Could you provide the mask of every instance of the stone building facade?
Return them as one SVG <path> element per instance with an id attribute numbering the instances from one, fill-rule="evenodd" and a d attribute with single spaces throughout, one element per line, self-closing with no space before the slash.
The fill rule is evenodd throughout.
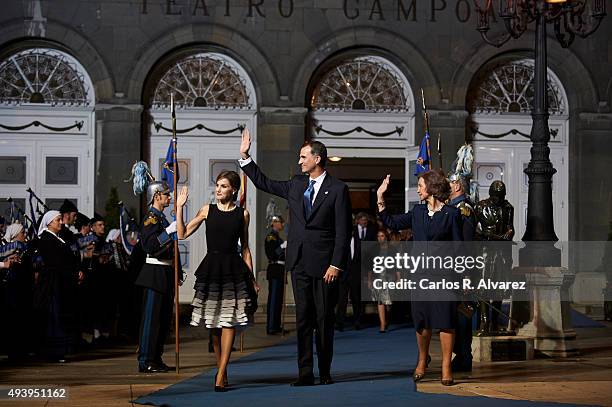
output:
<path id="1" fill-rule="evenodd" d="M 399 191 L 399 202 L 407 207 L 416 200 L 410 168 L 424 130 L 421 88 L 430 118 L 432 141 L 441 133 L 444 167 L 447 171 L 459 146 L 467 139 L 473 140 L 476 153 L 475 177 L 481 184 L 481 196 L 492 178 L 504 178 L 517 213 L 515 221 L 520 232 L 526 206 L 526 180 L 522 171 L 529 159 L 529 142 L 522 134 L 529 134 L 531 120 L 529 112 L 534 36 L 531 31 L 497 49 L 484 43 L 476 28 L 476 12 L 470 0 L 10 0 L 3 2 L 0 31 L 0 157 L 11 174 L 0 178 L 0 198 L 13 197 L 26 200 L 25 187 L 34 185 L 38 194 L 49 199 L 73 198 L 86 213 L 103 210 L 111 187 L 117 187 L 121 199 L 134 209 L 141 205 L 124 181 L 136 159 L 147 159 L 157 175 L 168 144 L 170 123 L 169 94 L 176 94 L 181 169 L 192 191 L 189 212 L 193 214 L 210 196 L 215 171 L 235 166 L 241 126 L 247 126 L 254 136 L 255 158 L 270 176 L 284 179 L 296 172 L 297 150 L 306 137 L 322 138 L 330 147 L 330 154 L 347 159 L 336 172 L 354 178 L 355 199 L 363 198 L 362 209 L 368 209 L 367 184 L 389 169 L 407 186 Z M 555 176 L 555 226 L 561 240 L 606 240 L 612 218 L 612 181 L 607 173 L 612 162 L 612 24 L 608 16 L 594 34 L 564 49 L 549 31 L 549 100 L 551 104 L 551 159 L 559 172 Z M 259 268 L 264 268 L 263 241 L 266 212 L 270 197 L 249 188 L 248 205 L 256 214 L 251 230 Z M 199 261 L 205 250 L 204 237 L 192 240 L 183 250 L 192 253 L 188 261 Z M 35 119 L 48 126 L 21 128 Z M 519 85 L 525 92 L 509 96 L 507 91 Z M 46 82 L 35 73 L 44 71 L 50 80 Z M 275 201 L 282 212 L 284 203 Z"/>

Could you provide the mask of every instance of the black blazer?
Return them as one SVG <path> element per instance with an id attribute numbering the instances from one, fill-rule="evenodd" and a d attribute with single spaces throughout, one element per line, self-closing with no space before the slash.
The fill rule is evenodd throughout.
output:
<path id="1" fill-rule="evenodd" d="M 257 188 L 264 191 L 288 200 L 290 213 L 290 220 L 286 261 L 287 270 L 292 270 L 301 256 L 305 271 L 309 275 L 315 277 L 322 277 L 330 265 L 346 270 L 350 253 L 351 223 L 351 206 L 348 188 L 346 184 L 327 173 L 315 199 L 310 217 L 305 219 L 303 200 L 303 194 L 307 188 L 309 176 L 305 175 L 298 175 L 287 181 L 278 181 L 269 179 L 253 161 L 242 168 L 246 174 Z"/>
<path id="2" fill-rule="evenodd" d="M 358 263 L 360 266 L 361 260 L 361 242 L 377 242 L 377 231 L 378 233 L 377 225 L 368 222 L 366 229 L 365 238 L 362 240 L 360 240 L 359 233 L 359 229 L 358 225 L 353 226 L 352 232 L 352 236 L 354 239 L 354 250 L 353 263 Z"/>

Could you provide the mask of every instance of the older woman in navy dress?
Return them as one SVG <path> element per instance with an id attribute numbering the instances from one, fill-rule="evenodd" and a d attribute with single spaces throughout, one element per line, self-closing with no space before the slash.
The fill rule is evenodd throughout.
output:
<path id="1" fill-rule="evenodd" d="M 380 218 L 387 227 L 397 230 L 411 228 L 414 235 L 414 241 L 445 241 L 462 240 L 460 212 L 454 207 L 445 205 L 450 193 L 450 187 L 443 173 L 439 171 L 432 170 L 419 174 L 417 193 L 421 201 L 426 203 L 415 205 L 413 209 L 406 214 L 390 215 L 386 209 L 384 195 L 389 185 L 390 175 L 387 176 L 377 191 L 377 202 Z M 456 303 L 452 301 L 412 301 L 412 316 L 415 327 L 419 353 L 418 362 L 413 375 L 415 381 L 421 380 L 424 376 L 429 352 L 429 346 L 433 329 L 439 329 L 442 354 L 442 385 L 453 385 L 451 362 L 456 322 Z"/>

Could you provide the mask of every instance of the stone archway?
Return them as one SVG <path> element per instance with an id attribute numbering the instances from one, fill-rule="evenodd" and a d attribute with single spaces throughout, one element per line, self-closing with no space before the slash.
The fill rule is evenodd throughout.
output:
<path id="1" fill-rule="evenodd" d="M 0 141 L 5 144 L 0 159 L 0 172 L 6 176 L 0 178 L 0 198 L 13 197 L 24 210 L 27 196 L 26 188 L 31 188 L 52 208 L 58 207 L 65 198 L 73 200 L 82 212 L 93 214 L 94 202 L 95 115 L 94 108 L 96 97 L 90 76 L 77 59 L 65 52 L 53 48 L 33 47 L 13 52 L 0 61 Z"/>
<path id="2" fill-rule="evenodd" d="M 397 173 L 409 184 L 413 181 L 410 175 L 410 160 L 415 157 L 415 105 L 413 91 L 404 72 L 387 58 L 380 55 L 351 52 L 346 54 L 340 54 L 322 64 L 311 79 L 308 95 L 308 102 L 311 118 L 309 132 L 313 137 L 327 144 L 329 156 L 345 159 L 384 159 L 393 161 Z M 371 195 L 372 181 L 365 180 L 365 175 L 357 177 L 365 181 L 349 184 L 356 201 L 361 194 L 367 200 L 366 195 Z M 416 199 L 415 189 L 405 188 L 400 195 L 406 208 Z M 368 206 L 360 206 L 362 210 Z"/>
<path id="3" fill-rule="evenodd" d="M 532 124 L 531 112 L 534 94 L 533 86 L 534 62 L 530 59 L 505 56 L 483 66 L 474 76 L 467 92 L 466 103 L 471 119 L 475 160 L 473 170 L 473 179 L 479 183 L 479 194 L 482 199 L 488 196 L 488 187 L 493 180 L 500 179 L 507 185 L 507 198 L 515 207 L 515 240 L 520 240 L 523 236 L 526 224 L 528 181 L 523 171 L 530 159 L 530 151 L 531 143 L 529 137 Z M 550 117 L 549 122 L 551 130 L 551 160 L 557 172 L 553 178 L 553 201 L 557 203 L 554 209 L 555 230 L 561 241 L 568 241 L 568 180 L 569 112 L 568 99 L 563 85 L 556 74 L 549 68 L 547 91 Z"/>
<path id="4" fill-rule="evenodd" d="M 214 179 L 220 171 L 229 169 L 238 171 L 236 156 L 240 142 L 241 126 L 245 126 L 250 130 L 253 140 L 252 152 L 255 159 L 257 148 L 257 99 L 253 82 L 244 67 L 231 57 L 221 52 L 202 49 L 179 53 L 169 57 L 153 68 L 145 85 L 144 104 L 149 121 L 146 125 L 148 157 L 153 175 L 159 178 L 171 137 L 171 121 L 170 104 L 171 94 L 175 101 L 178 136 L 177 148 L 181 181 L 179 185 L 187 185 L 191 191 L 187 207 L 188 218 L 192 218 L 201 206 L 214 200 Z M 195 280 L 194 272 L 206 253 L 205 233 L 200 233 L 180 243 L 180 247 L 183 269 L 187 274 L 186 287 L 192 287 Z M 255 189 L 251 186 L 248 190 L 247 207 L 251 213 L 256 213 Z M 257 236 L 257 221 L 253 216 L 250 227 L 251 245 L 255 247 Z M 193 295 L 190 290 L 182 290 L 180 298 L 181 302 L 191 302 Z"/>

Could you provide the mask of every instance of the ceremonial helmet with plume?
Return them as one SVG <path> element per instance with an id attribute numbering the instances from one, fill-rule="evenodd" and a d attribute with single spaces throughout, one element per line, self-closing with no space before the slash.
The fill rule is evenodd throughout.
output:
<path id="1" fill-rule="evenodd" d="M 473 155 L 473 149 L 471 145 L 467 143 L 460 147 L 457 153 L 457 156 L 452 165 L 448 178 L 452 183 L 457 181 L 464 182 L 465 189 L 465 193 L 468 194 L 473 202 L 477 202 L 477 189 L 478 185 L 476 181 L 471 180 L 472 174 L 472 166 L 474 158 Z"/>
<path id="2" fill-rule="evenodd" d="M 146 191 L 147 204 L 151 205 L 156 194 L 170 193 L 170 188 L 165 181 L 156 181 L 151 172 L 146 162 L 142 161 L 138 161 L 133 165 L 130 178 L 125 182 L 133 181 L 133 191 L 135 195 L 140 195 Z"/>

